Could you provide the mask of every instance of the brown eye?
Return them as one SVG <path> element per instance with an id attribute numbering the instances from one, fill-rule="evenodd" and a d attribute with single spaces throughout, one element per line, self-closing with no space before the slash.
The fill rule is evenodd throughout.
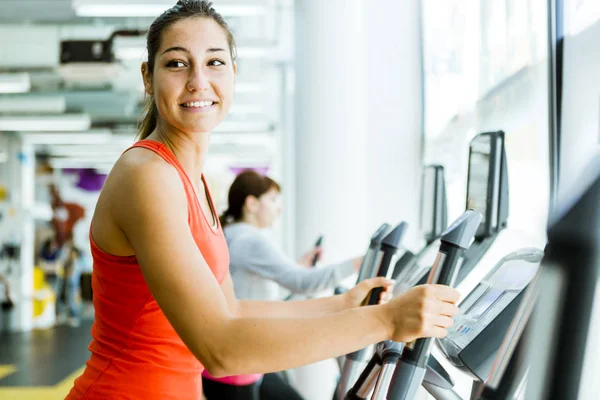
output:
<path id="1" fill-rule="evenodd" d="M 185 67 L 185 64 L 183 62 L 176 60 L 171 60 L 173 61 L 169 61 L 166 66 L 170 68 L 180 68 Z"/>
<path id="2" fill-rule="evenodd" d="M 220 66 L 225 65 L 225 62 L 219 59 L 214 59 L 210 61 L 209 61 L 208 65 L 211 66 Z"/>

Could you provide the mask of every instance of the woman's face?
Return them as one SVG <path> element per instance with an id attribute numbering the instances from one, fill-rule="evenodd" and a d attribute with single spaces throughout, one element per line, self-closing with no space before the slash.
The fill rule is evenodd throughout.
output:
<path id="1" fill-rule="evenodd" d="M 226 116 L 233 98 L 236 67 L 232 60 L 225 31 L 214 20 L 207 18 L 191 18 L 176 22 L 163 32 L 159 49 L 156 55 L 153 74 L 149 74 L 146 62 L 142 67 L 146 92 L 154 97 L 161 118 L 166 125 L 186 133 L 211 132 Z"/>
<path id="2" fill-rule="evenodd" d="M 271 228 L 282 213 L 281 194 L 275 189 L 271 189 L 258 198 L 258 206 L 256 214 L 258 222 L 262 228 Z"/>

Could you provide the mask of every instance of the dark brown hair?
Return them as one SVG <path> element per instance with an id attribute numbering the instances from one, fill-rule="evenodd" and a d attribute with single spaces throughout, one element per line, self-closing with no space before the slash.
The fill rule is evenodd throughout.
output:
<path id="1" fill-rule="evenodd" d="M 213 20 L 221 26 L 225 32 L 227 37 L 231 57 L 234 61 L 236 57 L 236 46 L 233 34 L 223 18 L 212 6 L 212 2 L 201 0 L 179 0 L 176 5 L 166 11 L 153 22 L 148 30 L 147 37 L 148 69 L 150 74 L 154 72 L 155 57 L 160 47 L 163 33 L 168 27 L 181 20 L 191 18 L 208 18 Z M 157 126 L 158 110 L 153 95 L 147 98 L 142 116 L 138 124 L 138 135 L 140 140 L 144 139 L 150 135 Z"/>
<path id="2" fill-rule="evenodd" d="M 262 175 L 253 170 L 245 170 L 236 177 L 230 187 L 228 195 L 228 208 L 220 217 L 221 225 L 224 227 L 230 223 L 241 220 L 243 216 L 243 207 L 248 196 L 253 196 L 257 198 L 269 191 L 274 189 L 281 193 L 281 188 L 279 184 L 269 177 Z"/>

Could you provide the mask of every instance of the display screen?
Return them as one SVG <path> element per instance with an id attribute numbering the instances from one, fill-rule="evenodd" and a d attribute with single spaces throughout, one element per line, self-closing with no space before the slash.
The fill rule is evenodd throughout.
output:
<path id="1" fill-rule="evenodd" d="M 435 168 L 426 168 L 423 173 L 423 178 L 421 218 L 421 229 L 424 237 L 433 236 L 434 214 L 435 188 Z"/>
<path id="2" fill-rule="evenodd" d="M 466 314 L 469 317 L 477 320 L 483 316 L 488 310 L 505 292 L 503 289 L 497 288 L 491 288 L 483 297 L 478 300 Z"/>
<path id="3" fill-rule="evenodd" d="M 489 172 L 491 148 L 490 136 L 486 135 L 475 138 L 471 144 L 469 160 L 468 188 L 467 199 L 467 208 L 479 211 L 483 216 L 481 226 L 485 226 L 486 214 L 486 209 L 488 193 Z"/>
<path id="4" fill-rule="evenodd" d="M 539 265 L 539 262 L 536 263 L 518 259 L 516 260 L 510 260 L 505 262 L 500 269 L 497 270 L 489 280 L 493 283 L 494 286 L 503 288 L 505 290 L 521 290 L 532 280 L 535 275 Z"/>

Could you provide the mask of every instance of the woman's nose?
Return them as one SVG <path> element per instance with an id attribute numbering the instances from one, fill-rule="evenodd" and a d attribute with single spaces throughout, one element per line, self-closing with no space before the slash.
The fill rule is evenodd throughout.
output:
<path id="1" fill-rule="evenodd" d="M 193 68 L 187 85 L 187 89 L 192 92 L 196 91 L 200 91 L 208 89 L 209 85 L 209 81 L 208 77 L 205 73 L 201 68 Z"/>

